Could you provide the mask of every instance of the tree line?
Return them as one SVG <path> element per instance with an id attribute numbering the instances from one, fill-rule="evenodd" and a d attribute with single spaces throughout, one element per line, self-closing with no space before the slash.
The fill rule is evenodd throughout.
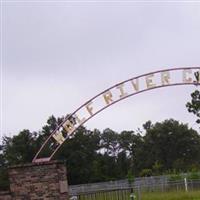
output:
<path id="1" fill-rule="evenodd" d="M 142 131 L 123 131 L 119 133 L 109 128 L 99 132 L 99 129 L 90 130 L 83 126 L 79 128 L 73 138 L 64 143 L 55 159 L 65 160 L 68 174 L 68 178 L 69 184 L 78 184 L 105 181 L 121 179 L 131 176 L 147 176 L 165 174 L 176 172 L 184 172 L 194 170 L 200 170 L 200 136 L 197 131 L 178 121 L 173 119 L 169 119 L 162 122 L 153 123 L 150 121 L 144 122 Z M 7 168 L 11 165 L 27 163 L 31 162 L 34 156 L 47 137 L 63 119 L 51 116 L 43 127 L 41 131 L 35 132 L 28 130 L 22 130 L 19 134 L 12 137 L 5 136 L 0 147 L 0 188 L 5 190 L 8 186 L 8 179 Z M 191 94 L 191 101 L 186 104 L 188 111 L 193 113 L 197 118 L 196 122 L 200 124 L 200 92 L 197 90 Z"/>

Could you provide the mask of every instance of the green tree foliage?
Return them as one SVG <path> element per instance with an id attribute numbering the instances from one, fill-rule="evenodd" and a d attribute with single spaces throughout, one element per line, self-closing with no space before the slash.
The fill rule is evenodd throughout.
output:
<path id="1" fill-rule="evenodd" d="M 192 98 L 190 103 L 189 101 L 186 105 L 187 108 L 189 112 L 190 112 L 197 116 L 197 118 L 196 122 L 199 123 L 200 123 L 200 92 L 199 90 L 195 90 L 191 95 Z"/>
<path id="2" fill-rule="evenodd" d="M 156 123 L 152 128 L 148 129 L 144 138 L 144 143 L 141 157 L 145 158 L 143 164 L 145 168 L 152 168 L 157 161 L 162 167 L 162 172 L 171 169 L 182 170 L 186 170 L 194 164 L 198 165 L 200 161 L 200 137 L 196 131 L 189 129 L 187 125 L 181 124 L 177 121 L 170 119 L 172 120 L 167 120 L 161 123 Z"/>
<path id="3" fill-rule="evenodd" d="M 117 133 L 112 130 L 108 128 L 104 130 L 101 136 L 101 144 L 100 144 L 103 151 L 107 152 L 105 153 L 107 154 L 114 157 L 118 154 L 119 150 L 118 135 Z"/>
<path id="4" fill-rule="evenodd" d="M 31 162 L 33 157 L 35 154 L 37 150 L 36 133 L 34 132 L 32 133 L 28 130 L 23 130 L 17 135 L 12 137 L 4 137 L 3 140 L 2 144 L 0 147 L 0 190 L 5 189 L 7 189 L 9 185 L 8 176 L 8 172 L 7 167 L 11 165 L 13 165 Z"/>
<path id="5" fill-rule="evenodd" d="M 36 143 L 37 137 L 37 133 L 33 132 L 33 133 L 28 130 L 23 130 L 18 135 L 11 137 L 13 138 L 8 137 L 4 137 L 3 139 L 3 143 L 1 147 L 3 155 L 2 155 L 4 160 L 5 160 L 6 165 L 15 165 L 17 164 L 31 162 L 33 157 L 37 150 L 37 141 Z"/>
<path id="6" fill-rule="evenodd" d="M 92 174 L 94 162 L 97 158 L 98 157 L 98 153 L 97 152 L 99 148 L 100 136 L 100 132 L 97 130 L 92 131 L 88 130 L 84 127 L 80 127 L 77 131 L 74 137 L 67 142 L 63 145 L 57 158 L 66 160 L 66 162 L 68 173 L 68 178 L 70 183 L 72 184 L 85 183 L 92 182 L 94 178 Z"/>
<path id="7" fill-rule="evenodd" d="M 126 173 L 127 175 L 129 170 L 130 171 L 135 174 L 138 174 L 140 166 L 139 168 L 138 164 L 140 164 L 136 161 L 139 159 L 140 155 L 141 148 L 143 144 L 143 137 L 139 134 L 134 134 L 134 132 L 132 131 L 122 131 L 120 135 L 119 136 L 119 140 L 120 152 L 126 155 L 126 157 L 127 163 L 125 163 L 121 163 L 122 167 L 125 164 L 126 168 L 125 174 Z"/>
<path id="8" fill-rule="evenodd" d="M 37 139 L 37 147 L 38 147 L 37 149 L 39 150 L 41 146 L 53 131 L 63 122 L 64 118 L 65 117 L 57 118 L 52 115 L 52 116 L 49 117 L 46 124 L 43 126 L 41 131 L 39 131 Z M 39 156 L 44 157 L 48 157 L 48 155 L 50 155 L 52 151 L 52 145 L 48 144 L 46 144 L 42 152 Z"/>
<path id="9" fill-rule="evenodd" d="M 5 164 L 5 160 L 2 153 L 1 155 L 0 153 L 0 190 L 5 190 L 9 187 L 8 174 L 7 169 Z M 1 149 L 0 147 L 0 151 L 1 153 Z"/>
<path id="10" fill-rule="evenodd" d="M 163 122 L 153 124 L 150 120 L 143 125 L 144 133 L 136 133 L 132 131 L 124 131 L 118 133 L 108 128 L 101 132 L 96 129 L 91 131 L 82 126 L 77 130 L 75 135 L 64 144 L 56 156 L 56 159 L 65 160 L 70 184 L 77 184 L 93 182 L 106 181 L 124 178 L 132 176 L 145 176 L 158 175 L 170 171 L 187 171 L 193 169 L 200 170 L 200 137 L 196 131 L 188 128 L 188 126 L 171 119 Z M 4 137 L 0 150 L 0 189 L 5 189 L 8 185 L 8 179 L 6 167 L 11 165 L 31 162 L 36 152 L 44 141 L 55 128 L 61 123 L 64 118 L 56 118 L 52 115 L 39 133 L 26 130 L 21 131 L 18 135 L 11 137 Z"/>

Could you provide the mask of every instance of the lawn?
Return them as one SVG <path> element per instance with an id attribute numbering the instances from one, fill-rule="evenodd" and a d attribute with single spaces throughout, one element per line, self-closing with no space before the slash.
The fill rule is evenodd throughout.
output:
<path id="1" fill-rule="evenodd" d="M 133 200 L 199 200 L 200 200 L 200 191 L 187 192 L 183 191 L 176 191 L 174 192 L 154 192 L 142 193 L 140 199 L 138 197 Z M 112 192 L 100 193 L 89 195 L 81 195 L 79 198 L 79 200 L 130 200 L 130 193 L 126 192 L 124 194 L 124 192 L 122 193 L 118 191 L 119 192 Z"/>
<path id="2" fill-rule="evenodd" d="M 141 200 L 200 200 L 200 191 L 190 192 L 186 192 L 182 191 L 184 192 L 171 192 L 155 193 L 148 193 L 142 194 L 142 196 Z"/>

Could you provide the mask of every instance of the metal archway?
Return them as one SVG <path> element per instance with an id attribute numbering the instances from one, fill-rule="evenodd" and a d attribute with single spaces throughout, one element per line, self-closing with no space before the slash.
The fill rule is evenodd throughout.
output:
<path id="1" fill-rule="evenodd" d="M 150 90 L 163 87 L 183 85 L 200 85 L 200 67 L 189 67 L 185 68 L 174 68 L 163 70 L 161 70 L 145 74 L 126 80 L 115 85 L 105 90 L 92 98 L 86 102 L 78 108 L 71 114 L 65 117 L 64 121 L 55 129 L 43 144 L 40 149 L 35 156 L 32 162 L 36 163 L 39 162 L 47 162 L 51 160 L 55 155 L 55 154 L 65 141 L 73 136 L 78 128 L 85 123 L 90 119 L 108 107 L 122 100 L 134 95 Z"/>

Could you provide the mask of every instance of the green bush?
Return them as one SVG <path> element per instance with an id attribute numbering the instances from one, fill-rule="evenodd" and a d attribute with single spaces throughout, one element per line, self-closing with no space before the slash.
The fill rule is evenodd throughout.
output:
<path id="1" fill-rule="evenodd" d="M 134 181 L 134 176 L 131 170 L 129 170 L 127 176 L 127 177 L 129 184 L 133 183 Z"/>
<path id="2" fill-rule="evenodd" d="M 195 171 L 194 171 L 190 173 L 189 172 L 187 178 L 190 180 L 195 180 L 200 179 L 200 173 Z"/>
<path id="3" fill-rule="evenodd" d="M 152 176 L 153 173 L 151 169 L 144 169 L 140 172 L 140 176 L 143 177 L 147 177 Z"/>
<path id="4" fill-rule="evenodd" d="M 169 177 L 169 181 L 177 181 L 182 179 L 183 177 L 182 178 L 181 174 L 171 174 Z"/>

